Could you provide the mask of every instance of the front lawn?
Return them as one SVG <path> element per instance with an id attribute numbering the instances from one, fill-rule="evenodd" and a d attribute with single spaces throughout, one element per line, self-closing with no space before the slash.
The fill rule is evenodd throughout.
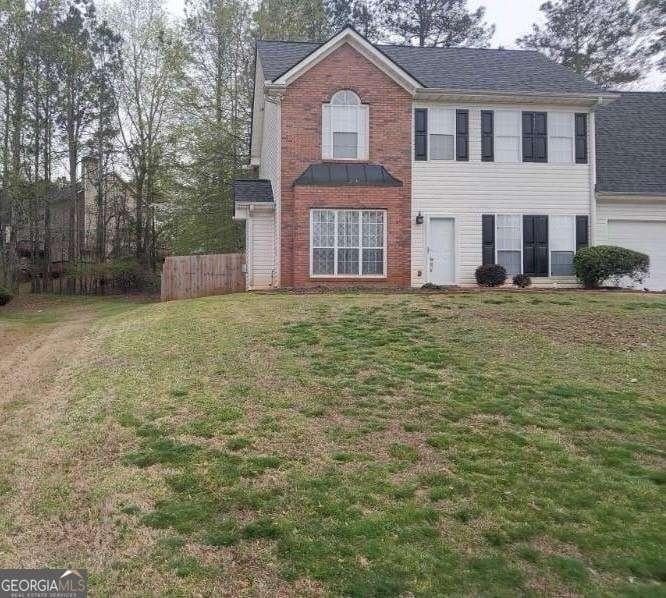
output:
<path id="1" fill-rule="evenodd" d="M 240 295 L 102 310 L 82 338 L 79 359 L 63 365 L 49 397 L 27 397 L 0 426 L 6 440 L 0 464 L 1 565 L 87 567 L 95 594 L 272 595 L 432 596 L 437 595 L 663 595 L 666 590 L 666 392 L 666 296 L 619 293 L 499 293 L 427 294 Z M 46 412 L 49 425 L 32 426 Z"/>

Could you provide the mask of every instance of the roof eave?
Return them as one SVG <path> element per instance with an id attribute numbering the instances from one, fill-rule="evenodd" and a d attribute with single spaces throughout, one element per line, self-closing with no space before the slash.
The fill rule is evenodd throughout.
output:
<path id="1" fill-rule="evenodd" d="M 666 190 L 662 191 L 616 191 L 596 190 L 597 199 L 604 200 L 611 200 L 622 201 L 627 198 L 638 199 L 643 199 L 647 201 L 666 201 Z"/>
<path id="2" fill-rule="evenodd" d="M 488 101 L 510 103 L 515 103 L 518 98 L 523 102 L 527 100 L 532 103 L 587 105 L 591 107 L 608 104 L 621 96 L 620 94 L 603 91 L 596 93 L 581 93 L 577 92 L 567 93 L 552 93 L 528 91 L 501 91 L 462 89 L 434 88 L 421 88 L 416 90 L 415 99 L 445 101 L 449 99 L 457 101 L 463 100 L 470 101 Z"/>

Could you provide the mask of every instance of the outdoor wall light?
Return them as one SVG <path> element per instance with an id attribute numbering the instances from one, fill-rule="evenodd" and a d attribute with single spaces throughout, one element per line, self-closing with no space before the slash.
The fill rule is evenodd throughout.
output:
<path id="1" fill-rule="evenodd" d="M 417 225 L 423 224 L 424 220 L 424 218 L 421 212 L 419 212 L 417 216 L 415 221 Z"/>

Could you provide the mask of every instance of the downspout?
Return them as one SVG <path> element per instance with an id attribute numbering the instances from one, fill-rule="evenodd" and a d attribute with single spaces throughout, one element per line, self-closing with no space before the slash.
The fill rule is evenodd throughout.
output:
<path id="1" fill-rule="evenodd" d="M 599 97 L 590 112 L 590 119 L 588 135 L 589 135 L 589 159 L 590 163 L 589 174 L 590 214 L 589 245 L 592 246 L 596 245 L 597 220 L 596 183 L 596 128 L 595 109 L 599 107 L 603 106 L 603 98 Z"/>

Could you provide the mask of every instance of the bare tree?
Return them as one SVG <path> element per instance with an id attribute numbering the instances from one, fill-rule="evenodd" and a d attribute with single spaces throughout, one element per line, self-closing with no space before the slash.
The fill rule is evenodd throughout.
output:
<path id="1" fill-rule="evenodd" d="M 173 129 L 169 126 L 175 122 L 176 91 L 181 77 L 184 58 L 183 45 L 175 29 L 169 22 L 160 0 L 127 0 L 113 11 L 112 22 L 116 29 L 124 33 L 123 68 L 119 73 L 115 83 L 118 122 L 128 165 L 133 175 L 135 210 L 135 245 L 137 258 L 143 263 L 147 263 L 152 240 L 154 205 L 157 201 L 159 180 L 172 142 L 170 135 Z"/>

